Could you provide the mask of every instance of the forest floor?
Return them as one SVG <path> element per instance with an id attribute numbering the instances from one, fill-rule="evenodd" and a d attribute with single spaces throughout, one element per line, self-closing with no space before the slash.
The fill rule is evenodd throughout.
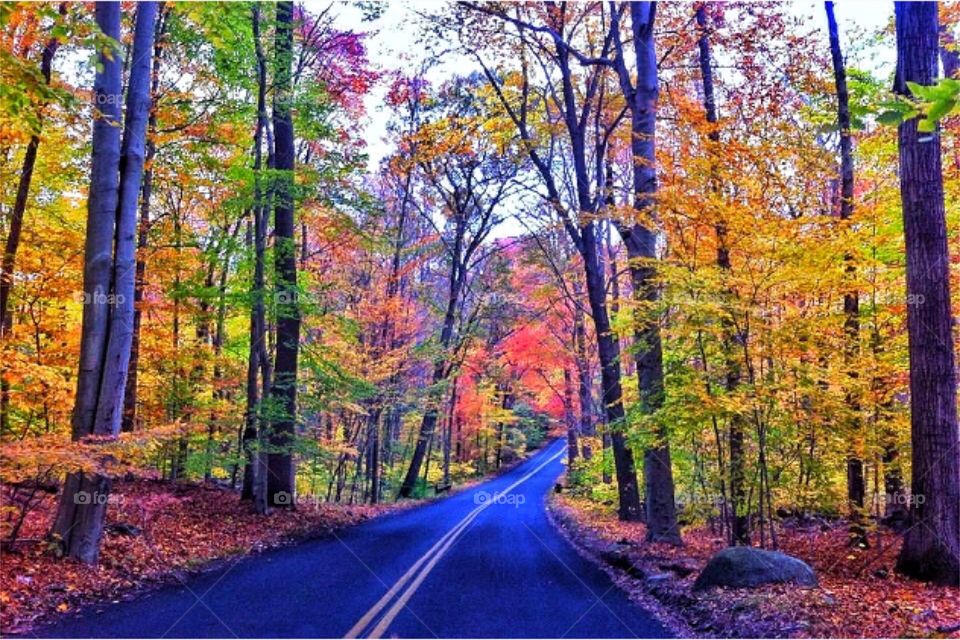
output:
<path id="1" fill-rule="evenodd" d="M 340 505 L 321 503 L 298 503 L 296 510 L 275 510 L 266 518 L 253 514 L 248 504 L 240 503 L 237 493 L 211 485 L 139 479 L 114 483 L 99 563 L 96 568 L 55 558 L 45 538 L 57 504 L 51 496 L 30 513 L 20 533 L 18 547 L 4 554 L 0 579 L 0 631 L 5 634 L 26 632 L 34 625 L 57 614 L 73 610 L 82 605 L 132 599 L 148 588 L 181 582 L 191 573 L 211 569 L 230 559 L 328 534 L 393 509 L 397 505 Z"/>
<path id="2" fill-rule="evenodd" d="M 772 585 L 755 589 L 716 589 L 695 593 L 691 585 L 710 557 L 725 546 L 723 537 L 706 528 L 684 529 L 684 547 L 644 543 L 644 525 L 619 522 L 613 509 L 566 493 L 554 494 L 549 503 L 552 519 L 583 553 L 598 562 L 639 603 L 660 616 L 681 637 L 910 637 L 960 638 L 960 589 L 920 583 L 895 574 L 893 568 L 902 537 L 884 528 L 869 534 L 870 548 L 863 550 L 849 547 L 847 523 L 818 521 L 805 527 L 795 526 L 778 529 L 779 550 L 803 560 L 813 567 L 819 579 L 819 588 L 802 588 L 791 585 Z"/>

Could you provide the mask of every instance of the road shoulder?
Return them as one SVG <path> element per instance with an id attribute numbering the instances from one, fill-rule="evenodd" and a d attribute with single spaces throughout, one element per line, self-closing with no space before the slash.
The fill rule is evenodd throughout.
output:
<path id="1" fill-rule="evenodd" d="M 548 521 L 573 547 L 578 554 L 596 565 L 609 576 L 612 582 L 625 592 L 629 598 L 652 616 L 676 637 L 693 637 L 697 635 L 691 627 L 677 611 L 659 598 L 646 587 L 640 568 L 620 565 L 605 557 L 611 548 L 610 543 L 604 540 L 599 534 L 584 523 L 573 510 L 565 506 L 556 493 L 547 497 L 546 510 Z"/>
<path id="2" fill-rule="evenodd" d="M 749 589 L 720 588 L 694 593 L 693 582 L 710 557 L 725 546 L 721 537 L 700 529 L 684 532 L 684 547 L 643 543 L 643 524 L 619 522 L 611 508 L 568 495 L 562 477 L 558 484 L 564 492 L 550 494 L 547 511 L 552 523 L 580 552 L 598 565 L 634 599 L 680 637 L 960 637 L 960 599 L 951 587 L 922 584 L 896 575 L 890 569 L 898 547 L 892 534 L 877 531 L 877 543 L 873 548 L 854 552 L 842 542 L 848 531 L 843 522 L 820 526 L 814 531 L 786 529 L 780 535 L 781 549 L 810 563 L 817 571 L 821 586 L 813 588 L 778 584 Z"/>

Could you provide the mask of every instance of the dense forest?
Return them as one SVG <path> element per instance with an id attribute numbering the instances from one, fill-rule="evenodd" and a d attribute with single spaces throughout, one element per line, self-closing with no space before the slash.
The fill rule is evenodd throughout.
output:
<path id="1" fill-rule="evenodd" d="M 814 5 L 815 21 L 791 3 L 457 2 L 410 7 L 409 50 L 394 60 L 377 59 L 372 26 L 391 7 L 376 3 L 143 3 L 0 3 L 0 240 L 5 241 L 0 278 L 0 443 L 5 551 L 36 543 L 26 523 L 42 519 L 44 552 L 97 564 L 115 483 L 146 479 L 172 486 L 199 483 L 223 488 L 269 529 L 271 514 L 320 504 L 373 505 L 437 496 L 509 467 L 556 436 L 567 440 L 565 491 L 644 527 L 646 542 L 683 545 L 686 533 L 705 526 L 730 544 L 777 548 L 785 521 L 803 517 L 842 518 L 852 547 L 869 548 L 879 528 L 894 529 L 902 541 L 895 570 L 912 579 L 950 585 L 960 584 L 960 489 L 953 306 L 958 304 L 960 199 L 960 4 L 891 2 L 877 28 L 858 27 L 846 3 Z"/>

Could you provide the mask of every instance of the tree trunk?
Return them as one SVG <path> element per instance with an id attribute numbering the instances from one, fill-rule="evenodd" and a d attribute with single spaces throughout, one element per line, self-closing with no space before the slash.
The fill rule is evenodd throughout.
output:
<path id="1" fill-rule="evenodd" d="M 124 129 L 121 149 L 119 198 L 116 220 L 112 290 L 114 297 L 109 320 L 109 334 L 93 433 L 100 435 L 116 435 L 120 433 L 133 332 L 138 205 L 144 167 L 147 123 L 151 109 L 150 83 L 155 27 L 158 5 L 153 1 L 138 3 L 124 120 Z"/>
<path id="2" fill-rule="evenodd" d="M 611 329 L 606 300 L 605 278 L 600 261 L 602 242 L 597 236 L 597 222 L 585 216 L 595 216 L 596 208 L 587 167 L 585 117 L 596 94 L 590 89 L 582 96 L 587 106 L 577 104 L 578 94 L 571 65 L 571 50 L 559 34 L 554 37 L 556 62 L 560 75 L 559 105 L 570 142 L 569 154 L 572 161 L 576 195 L 575 212 L 563 211 L 561 194 L 549 165 L 531 146 L 528 155 L 543 179 L 550 199 L 558 211 L 566 229 L 582 258 L 588 298 L 594 323 L 601 369 L 602 400 L 608 429 L 615 431 L 611 437 L 618 482 L 618 514 L 621 520 L 637 521 L 642 518 L 633 455 L 623 434 L 625 418 L 622 393 L 619 345 Z M 531 139 L 525 119 L 512 116 L 522 138 Z M 491 72 L 485 69 L 488 80 L 496 86 L 497 81 Z M 604 44 L 604 54 L 610 48 L 609 38 Z M 524 83 L 528 79 L 524 62 Z"/>
<path id="3" fill-rule="evenodd" d="M 844 359 L 851 388 L 847 390 L 847 400 L 852 416 L 850 427 L 851 444 L 846 463 L 847 473 L 847 498 L 854 517 L 858 517 L 859 509 L 863 509 L 865 492 L 862 456 L 862 437 L 859 417 L 860 405 L 855 389 L 858 374 L 855 363 L 859 350 L 859 296 L 856 290 L 844 292 L 844 334 L 845 338 Z M 833 1 L 826 1 L 825 6 L 827 16 L 831 55 L 837 95 L 841 167 L 840 219 L 845 221 L 851 218 L 854 207 L 854 169 L 849 104 L 849 96 Z M 856 271 L 851 253 L 847 252 L 844 257 L 846 264 L 845 271 L 848 279 L 853 279 Z"/>
<path id="4" fill-rule="evenodd" d="M 248 365 L 246 379 L 246 406 L 241 444 L 245 459 L 244 477 L 241 492 L 241 500 L 253 500 L 256 513 L 264 513 L 267 509 L 265 487 L 266 473 L 265 468 L 258 471 L 257 466 L 266 463 L 266 454 L 258 441 L 258 435 L 265 436 L 264 421 L 261 415 L 261 398 L 270 388 L 269 359 L 266 349 L 265 280 L 266 227 L 267 205 L 264 195 L 261 174 L 263 166 L 262 149 L 264 135 L 268 125 L 266 102 L 267 81 L 266 62 L 260 35 L 260 5 L 254 4 L 252 8 L 252 27 L 257 65 L 257 121 L 254 137 L 254 188 L 253 219 L 254 273 L 251 291 L 251 314 L 250 319 Z"/>
<path id="5" fill-rule="evenodd" d="M 150 210 L 153 187 L 153 165 L 156 154 L 157 104 L 160 77 L 159 70 L 164 49 L 161 42 L 166 24 L 165 13 L 161 5 L 160 14 L 157 20 L 154 41 L 154 60 L 151 75 L 151 108 L 147 128 L 147 134 L 142 191 L 141 196 L 136 255 L 133 330 L 130 352 L 129 368 L 125 390 L 121 429 L 124 433 L 135 431 L 137 418 L 137 393 L 143 294 L 146 282 L 146 254 L 149 240 L 150 220 Z"/>
<path id="6" fill-rule="evenodd" d="M 642 517 L 636 471 L 632 452 L 628 446 L 623 432 L 625 419 L 622 397 L 619 344 L 610 324 L 605 298 L 606 292 L 603 273 L 598 259 L 601 248 L 595 233 L 597 224 L 589 222 L 582 229 L 583 260 L 586 274 L 588 299 L 595 326 L 601 370 L 602 396 L 606 419 L 606 427 L 610 433 L 618 491 L 618 518 L 624 521 L 640 521 Z"/>
<path id="7" fill-rule="evenodd" d="M 908 299 L 919 302 L 906 305 L 910 364 L 912 463 L 911 486 L 911 521 L 896 565 L 899 571 L 915 578 L 953 585 L 960 583 L 960 458 L 956 398 L 956 374 L 953 343 L 948 250 L 941 162 L 941 145 L 938 133 L 920 133 L 916 117 L 900 124 L 898 132 L 901 190 L 904 220 Z M 908 81 L 927 86 L 936 83 L 938 64 L 938 5 L 933 2 L 896 2 L 897 71 L 894 89 L 900 94 L 909 95 Z"/>
<path id="8" fill-rule="evenodd" d="M 451 482 L 450 468 L 452 453 L 452 445 L 454 424 L 456 420 L 456 412 L 458 397 L 458 389 L 459 377 L 455 377 L 452 383 L 446 428 L 444 438 L 443 461 L 443 484 L 449 488 Z"/>
<path id="9" fill-rule="evenodd" d="M 398 497 L 407 498 L 412 495 L 426 454 L 427 448 L 432 439 L 438 416 L 438 409 L 434 399 L 426 410 L 422 419 L 410 464 L 401 486 Z M 435 364 L 431 381 L 434 388 L 444 380 L 444 362 L 439 362 Z"/>
<path id="10" fill-rule="evenodd" d="M 906 513 L 907 508 L 904 498 L 903 478 L 899 463 L 899 452 L 893 440 L 894 434 L 886 431 L 883 437 L 882 453 L 881 460 L 883 466 L 884 498 L 885 506 L 883 514 L 883 518 L 899 518 L 904 515 L 904 521 L 909 517 Z"/>
<path id="11" fill-rule="evenodd" d="M 219 278 L 217 289 L 218 293 L 216 317 L 212 339 L 214 363 L 213 372 L 212 406 L 208 420 L 208 431 L 204 477 L 204 481 L 211 481 L 214 462 L 215 435 L 220 431 L 219 403 L 228 397 L 223 384 L 223 366 L 221 361 L 226 329 L 226 309 L 227 281 L 231 256 L 228 247 L 223 258 L 224 263 Z M 238 231 L 241 223 L 238 221 L 236 229 Z M 229 246 L 233 245 L 232 240 Z"/>
<path id="12" fill-rule="evenodd" d="M 578 456 L 578 426 L 574 412 L 573 397 L 574 397 L 573 388 L 572 375 L 569 367 L 564 367 L 563 374 L 564 383 L 563 394 L 564 419 L 567 426 L 568 446 L 568 466 L 572 467 Z"/>
<path id="13" fill-rule="evenodd" d="M 655 4 L 650 2 L 631 2 L 630 8 L 636 68 L 636 83 L 633 87 L 623 59 L 618 57 L 618 75 L 628 103 L 631 117 L 631 148 L 633 159 L 633 206 L 640 219 L 653 218 L 657 186 L 656 177 L 655 136 L 657 104 L 659 92 L 654 34 Z M 665 425 L 660 423 L 655 434 L 656 442 L 644 452 L 647 540 L 680 544 L 681 538 L 677 520 L 668 434 Z M 664 394 L 662 351 L 659 323 L 656 318 L 643 318 L 635 314 L 636 361 L 641 410 L 646 414 L 653 414 L 661 408 Z M 636 222 L 632 226 L 619 225 L 628 253 L 634 300 L 654 307 L 659 300 L 659 292 L 655 282 L 656 236 L 654 230 Z M 616 37 L 619 44 L 619 26 L 615 21 Z"/>
<path id="14" fill-rule="evenodd" d="M 402 483 L 398 497 L 408 498 L 412 495 L 428 446 L 431 442 L 437 424 L 440 400 L 438 386 L 447 378 L 448 350 L 453 340 L 456 320 L 456 314 L 464 284 L 466 266 L 463 262 L 462 245 L 463 240 L 462 231 L 458 226 L 458 234 L 454 246 L 452 271 L 449 277 L 447 304 L 439 343 L 440 353 L 435 360 L 431 383 L 430 397 L 421 424 L 410 465 Z"/>
<path id="15" fill-rule="evenodd" d="M 99 554 L 100 540 L 102 536 L 111 484 L 110 479 L 102 475 L 80 472 L 67 474 L 63 489 L 63 496 L 57 512 L 53 530 L 54 534 L 59 536 L 62 553 L 85 564 L 96 564 Z"/>
<path id="16" fill-rule="evenodd" d="M 108 330 L 110 282 L 113 263 L 112 249 L 119 188 L 121 74 L 122 61 L 118 50 L 108 54 L 100 52 L 94 86 L 94 115 L 90 186 L 84 256 L 84 285 L 80 355 L 76 398 L 72 418 L 72 439 L 76 441 L 92 435 Z M 96 563 L 107 501 L 94 500 L 92 494 L 110 490 L 107 478 L 77 472 L 68 474 L 60 500 L 52 534 L 64 554 L 85 563 Z M 95 17 L 98 28 L 107 36 L 119 42 L 121 16 L 119 3 L 102 2 L 95 5 Z"/>
<path id="17" fill-rule="evenodd" d="M 88 220 L 85 245 L 83 305 L 80 360 L 75 403 L 72 419 L 72 433 L 75 440 L 92 434 L 104 357 L 110 311 L 109 300 L 113 259 L 114 228 L 119 194 L 119 175 L 121 116 L 121 61 L 119 51 L 113 51 L 111 57 L 100 54 L 94 88 L 95 112 L 94 118 L 91 169 L 91 185 L 88 200 Z M 119 40 L 120 22 L 119 4 L 99 2 L 96 6 L 97 24 L 106 36 Z"/>
<path id="18" fill-rule="evenodd" d="M 730 508 L 730 545 L 750 545 L 750 534 L 748 507 L 745 493 L 744 456 L 744 422 L 742 414 L 735 412 L 729 419 L 728 427 L 731 510 Z M 705 6 L 700 5 L 695 15 L 700 35 L 698 42 L 699 61 L 704 99 L 704 109 L 707 122 L 712 125 L 707 135 L 711 147 L 709 154 L 719 153 L 720 134 L 716 126 L 718 119 L 713 78 L 712 57 Z M 723 346 L 726 351 L 724 385 L 726 393 L 733 393 L 741 382 L 741 370 L 736 357 L 728 352 L 747 339 L 743 335 L 735 335 L 734 323 L 725 316 L 721 320 L 723 328 Z M 715 226 L 717 242 L 717 265 L 722 273 L 729 274 L 732 266 L 727 239 L 727 225 L 725 220 L 718 217 Z M 715 195 L 720 195 L 722 190 L 717 178 L 715 167 L 711 167 L 710 188 Z M 732 300 L 736 295 L 735 291 L 727 290 L 728 297 Z M 718 459 L 722 460 L 722 452 Z"/>
<path id="19" fill-rule="evenodd" d="M 296 438 L 296 406 L 300 316 L 297 299 L 297 270 L 294 213 L 294 173 L 295 151 L 291 103 L 292 98 L 291 79 L 293 55 L 293 2 L 285 1 L 277 3 L 275 45 L 275 64 L 273 116 L 275 167 L 278 173 L 276 184 L 274 220 L 277 309 L 277 341 L 271 395 L 280 416 L 272 420 L 270 438 L 271 450 L 268 460 L 267 490 L 269 503 L 273 506 L 292 506 L 295 494 L 295 464 L 292 451 Z"/>
<path id="20" fill-rule="evenodd" d="M 377 504 L 380 500 L 380 444 L 379 440 L 380 418 L 383 409 L 378 406 L 368 414 L 367 435 L 367 476 L 369 489 L 368 500 L 370 504 Z"/>
<path id="21" fill-rule="evenodd" d="M 584 313 L 578 305 L 574 311 L 574 344 L 576 364 L 578 377 L 578 395 L 580 412 L 579 416 L 580 422 L 579 429 L 581 435 L 591 439 L 596 433 L 593 418 L 594 405 L 592 387 L 592 379 L 589 360 L 586 348 L 586 341 L 584 319 Z M 582 447 L 582 454 L 585 460 L 591 460 L 593 452 L 589 440 L 585 440 Z M 575 293 L 579 293 L 579 287 L 575 285 Z"/>
<path id="22" fill-rule="evenodd" d="M 602 239 L 597 236 L 598 225 L 595 220 L 579 221 L 579 237 L 574 236 L 583 260 L 587 294 L 595 329 L 601 370 L 601 395 L 613 453 L 618 493 L 618 518 L 624 521 L 638 521 L 642 519 L 636 471 L 633 454 L 626 441 L 624 430 L 626 426 L 622 390 L 619 341 L 611 326 L 607 305 L 604 267 L 601 261 L 601 254 L 604 249 Z M 566 126 L 570 134 L 575 177 L 578 210 L 582 214 L 593 210 L 586 160 L 585 141 L 585 130 L 577 118 L 576 98 L 570 66 L 569 52 L 565 51 L 559 58 L 562 76 Z M 568 233 L 577 233 L 568 228 Z"/>

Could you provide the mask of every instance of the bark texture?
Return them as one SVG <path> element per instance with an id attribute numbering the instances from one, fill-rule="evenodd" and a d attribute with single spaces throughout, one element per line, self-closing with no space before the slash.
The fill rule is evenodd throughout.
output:
<path id="1" fill-rule="evenodd" d="M 656 177 L 656 117 L 659 94 L 658 72 L 654 32 L 656 4 L 651 2 L 627 2 L 630 14 L 636 73 L 636 81 L 632 81 L 624 59 L 617 20 L 611 28 L 616 29 L 615 40 L 618 53 L 615 64 L 621 88 L 627 98 L 631 125 L 631 147 L 633 158 L 633 206 L 639 221 L 631 225 L 621 224 L 617 227 L 627 248 L 634 299 L 646 307 L 655 307 L 661 297 L 655 281 L 655 268 L 657 235 L 651 224 L 655 218 L 657 182 Z M 644 452 L 645 506 L 648 541 L 666 542 L 679 545 L 681 538 L 677 521 L 669 439 L 666 427 L 658 420 L 653 443 Z M 637 316 L 634 323 L 635 355 L 641 410 L 648 415 L 655 414 L 662 406 L 664 397 L 662 345 L 658 318 Z"/>
<path id="2" fill-rule="evenodd" d="M 159 68 L 163 53 L 162 39 L 166 24 L 166 12 L 161 2 L 160 14 L 157 20 L 154 41 L 154 60 L 151 75 L 151 86 L 150 91 L 151 105 L 147 128 L 147 133 L 143 179 L 140 204 L 140 218 L 138 222 L 135 276 L 133 329 L 121 427 L 122 432 L 131 432 L 135 430 L 137 419 L 137 400 L 143 292 L 146 284 L 146 256 L 149 240 L 151 203 L 153 188 L 153 166 L 157 149 L 155 139 L 157 127 L 157 99 L 159 94 L 160 82 Z"/>
<path id="3" fill-rule="evenodd" d="M 134 331 L 134 307 L 136 271 L 138 208 L 145 162 L 147 125 L 151 110 L 151 68 L 153 57 L 155 27 L 158 8 L 157 2 L 150 1 L 138 3 L 126 104 L 120 160 L 119 200 L 116 215 L 114 258 L 111 277 L 113 297 L 109 317 L 109 333 L 93 432 L 98 435 L 117 435 L 121 431 L 125 393 Z"/>
<path id="4" fill-rule="evenodd" d="M 120 432 L 133 326 L 133 302 L 136 248 L 137 206 L 143 168 L 147 121 L 150 110 L 150 75 L 157 2 L 145 2 L 138 5 L 122 144 L 120 135 L 121 59 L 118 51 L 109 56 L 101 53 L 94 88 L 95 107 L 90 192 L 87 207 L 87 232 L 84 250 L 84 288 L 79 370 L 73 418 L 73 440 L 79 440 L 91 435 L 117 436 Z M 91 565 L 97 561 L 110 487 L 109 479 L 99 475 L 79 472 L 67 475 L 52 533 L 64 554 Z M 97 2 L 95 12 L 97 24 L 104 34 L 116 40 L 120 39 L 120 3 Z"/>
<path id="5" fill-rule="evenodd" d="M 297 269 L 294 214 L 294 173 L 295 151 L 293 123 L 291 114 L 293 47 L 293 2 L 278 2 L 276 19 L 273 121 L 275 152 L 275 167 L 279 174 L 276 183 L 274 218 L 277 324 L 277 342 L 271 394 L 274 415 L 271 421 L 267 484 L 267 501 L 272 506 L 291 507 L 295 497 L 295 463 L 293 453 L 296 437 L 297 392 L 300 316 L 297 298 Z"/>
<path id="6" fill-rule="evenodd" d="M 82 323 L 80 360 L 75 405 L 72 417 L 72 433 L 75 440 L 92 434 L 108 332 L 110 287 L 113 264 L 113 241 L 119 194 L 119 172 L 121 129 L 122 59 L 117 50 L 111 57 L 100 54 L 94 88 L 94 119 L 92 145 L 91 176 L 84 258 Z M 118 3 L 97 3 L 95 8 L 97 25 L 104 34 L 119 41 L 120 35 L 120 8 Z"/>
<path id="7" fill-rule="evenodd" d="M 902 204 L 903 208 L 908 296 L 923 303 L 907 305 L 907 318 L 910 364 L 912 464 L 911 485 L 911 521 L 897 563 L 897 570 L 915 578 L 956 585 L 960 582 L 960 465 L 956 397 L 956 377 L 949 282 L 949 265 L 939 133 L 919 133 L 916 118 L 901 123 L 898 133 Z M 938 8 L 935 2 L 896 2 L 897 71 L 894 90 L 907 95 L 909 81 L 925 85 L 935 84 L 938 68 Z"/>

